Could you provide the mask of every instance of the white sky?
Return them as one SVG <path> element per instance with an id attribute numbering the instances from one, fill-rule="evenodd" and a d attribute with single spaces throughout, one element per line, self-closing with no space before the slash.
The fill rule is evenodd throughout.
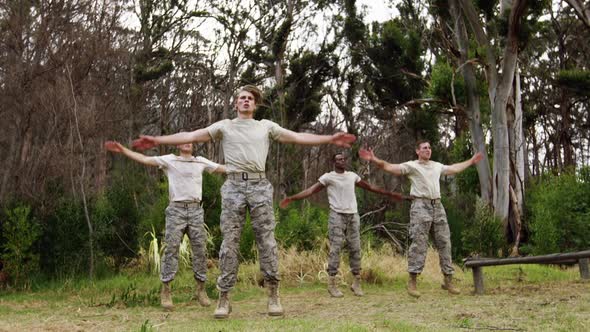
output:
<path id="1" fill-rule="evenodd" d="M 375 21 L 382 22 L 390 19 L 399 13 L 396 8 L 390 8 L 386 1 L 381 0 L 357 0 L 357 8 L 363 6 L 367 7 L 366 23 Z"/>

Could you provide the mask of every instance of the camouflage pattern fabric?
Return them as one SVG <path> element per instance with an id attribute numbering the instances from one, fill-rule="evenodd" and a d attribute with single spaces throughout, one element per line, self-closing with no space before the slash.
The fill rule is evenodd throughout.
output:
<path id="1" fill-rule="evenodd" d="M 278 254 L 277 245 L 274 235 L 275 223 L 274 212 L 272 203 L 273 189 L 272 185 L 267 179 L 255 180 L 235 180 L 227 179 L 221 189 L 222 202 L 221 223 L 221 228 L 223 239 L 219 255 L 219 262 L 221 273 L 217 281 L 217 288 L 223 292 L 230 291 L 236 283 L 239 264 L 239 245 L 241 233 L 246 220 L 246 212 L 248 208 L 256 242 L 261 271 L 266 282 L 280 281 L 278 270 Z"/>
<path id="2" fill-rule="evenodd" d="M 207 272 L 206 232 L 204 226 L 204 211 L 200 206 L 182 207 L 170 205 L 166 209 L 166 219 L 165 248 L 161 264 L 161 281 L 166 283 L 173 280 L 178 269 L 178 260 L 179 248 L 184 234 L 186 233 L 190 240 L 192 251 L 192 266 L 195 279 L 201 281 L 205 281 Z"/>
<path id="3" fill-rule="evenodd" d="M 423 199 L 415 199 L 412 203 L 410 214 L 410 227 L 409 232 L 411 243 L 408 253 L 408 273 L 421 273 L 424 267 L 428 245 L 428 238 L 430 232 L 433 237 L 435 246 L 439 253 L 441 271 L 445 274 L 453 274 L 454 270 L 452 266 L 450 232 L 444 208 L 439 199 L 434 201 Z"/>
<path id="4" fill-rule="evenodd" d="M 355 275 L 360 274 L 361 266 L 360 226 L 360 218 L 358 213 L 350 214 L 346 214 L 340 213 L 330 210 L 329 218 L 328 233 L 330 248 L 327 271 L 330 276 L 335 276 L 338 272 L 340 261 L 340 253 L 345 240 L 347 245 L 349 254 L 349 261 L 351 272 Z"/>

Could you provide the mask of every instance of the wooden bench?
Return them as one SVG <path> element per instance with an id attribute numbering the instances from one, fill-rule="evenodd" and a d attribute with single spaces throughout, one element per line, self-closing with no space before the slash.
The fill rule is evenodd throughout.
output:
<path id="1" fill-rule="evenodd" d="M 554 254 L 538 256 L 517 257 L 509 258 L 469 258 L 464 262 L 464 266 L 472 269 L 475 290 L 474 295 L 480 295 L 484 294 L 484 278 L 482 268 L 486 266 L 494 266 L 516 264 L 578 264 L 580 273 L 582 279 L 590 279 L 589 265 L 590 257 L 590 250 L 560 254 Z"/>

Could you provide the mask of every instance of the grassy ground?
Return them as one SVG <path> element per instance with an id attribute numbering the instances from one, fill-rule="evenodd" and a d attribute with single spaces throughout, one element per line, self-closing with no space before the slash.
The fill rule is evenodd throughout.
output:
<path id="1" fill-rule="evenodd" d="M 240 331 L 459 331 L 482 330 L 523 331 L 590 331 L 590 283 L 580 282 L 577 267 L 566 269 L 534 265 L 520 265 L 484 268 L 486 291 L 485 296 L 474 296 L 469 294 L 472 289 L 471 273 L 458 270 L 456 276 L 464 294 L 452 297 L 440 289 L 440 275 L 436 268 L 435 257 L 429 257 L 427 268 L 419 280 L 419 288 L 423 295 L 418 301 L 405 294 L 406 275 L 402 272 L 393 275 L 365 268 L 365 278 L 373 278 L 373 282 L 364 284 L 366 296 L 359 298 L 346 289 L 344 298 L 334 299 L 329 297 L 319 274 L 317 279 L 305 278 L 306 273 L 301 271 L 299 279 L 286 281 L 282 287 L 282 301 L 286 313 L 284 318 L 271 318 L 266 315 L 266 298 L 264 290 L 245 280 L 248 272 L 256 269 L 256 265 L 246 265 L 241 270 L 241 281 L 232 295 L 233 311 L 229 320 L 217 321 L 212 318 L 213 307 L 203 308 L 190 299 L 193 287 L 190 273 L 183 272 L 174 283 L 173 290 L 176 307 L 173 312 L 164 312 L 158 306 L 158 281 L 156 277 L 138 273 L 89 283 L 85 281 L 60 283 L 45 285 L 38 291 L 0 293 L 0 331 Z M 207 288 L 211 296 L 215 296 L 214 283 L 210 281 Z M 380 273 L 390 277 L 375 278 Z M 216 274 L 213 268 L 211 279 Z M 371 264 L 371 256 L 366 259 Z"/>

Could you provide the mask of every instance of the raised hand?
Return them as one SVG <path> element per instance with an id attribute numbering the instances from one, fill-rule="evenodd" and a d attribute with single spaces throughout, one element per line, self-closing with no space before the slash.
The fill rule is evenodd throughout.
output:
<path id="1" fill-rule="evenodd" d="M 284 199 L 279 203 L 279 207 L 283 209 L 287 207 L 292 201 L 290 198 L 286 198 Z"/>
<path id="2" fill-rule="evenodd" d="M 123 151 L 123 146 L 119 143 L 115 141 L 107 141 L 104 143 L 104 147 L 109 151 L 117 153 L 122 153 Z"/>
<path id="3" fill-rule="evenodd" d="M 364 160 L 371 161 L 375 159 L 376 159 L 376 157 L 372 149 L 371 148 L 367 149 L 362 148 L 362 149 L 359 150 L 359 157 Z"/>
<path id="4" fill-rule="evenodd" d="M 351 147 L 351 143 L 352 143 L 356 140 L 356 136 L 355 136 L 351 134 L 342 132 L 338 132 L 338 133 L 332 135 L 331 144 L 338 145 L 336 146 L 345 147 L 347 148 Z"/>
<path id="5" fill-rule="evenodd" d="M 153 147 L 158 145 L 158 144 L 153 136 L 141 135 L 140 134 L 140 138 L 133 141 L 131 146 L 135 149 L 142 151 Z"/>
<path id="6" fill-rule="evenodd" d="M 471 164 L 474 165 L 480 162 L 483 158 L 483 154 L 481 152 L 477 152 L 471 159 Z"/>

